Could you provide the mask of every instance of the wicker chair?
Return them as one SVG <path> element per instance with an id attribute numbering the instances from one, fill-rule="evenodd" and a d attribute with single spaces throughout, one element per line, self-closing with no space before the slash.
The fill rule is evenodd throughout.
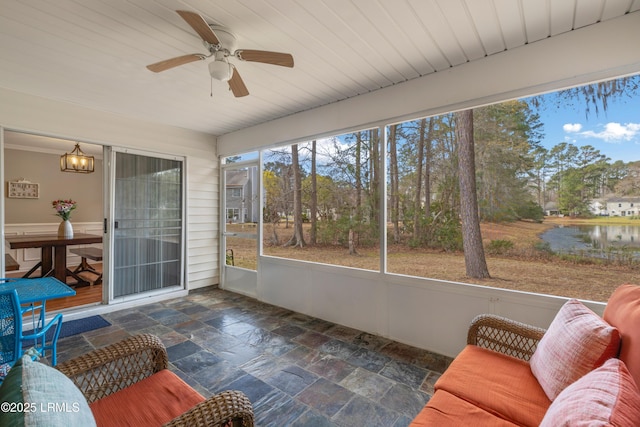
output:
<path id="1" fill-rule="evenodd" d="M 546 330 L 541 328 L 515 321 L 510 319 L 495 315 L 487 314 L 482 314 L 473 319 L 468 331 L 467 339 L 467 343 L 495 351 L 527 361 L 529 361 Z"/>
<path id="2" fill-rule="evenodd" d="M 71 379 L 84 395 L 89 404 L 127 387 L 168 367 L 168 359 L 166 349 L 158 337 L 148 334 L 133 336 L 111 345 L 93 351 L 58 365 L 57 369 Z M 250 427 L 254 425 L 252 405 L 244 393 L 237 391 L 226 391 L 210 397 L 170 422 L 165 426 L 239 426 Z"/>

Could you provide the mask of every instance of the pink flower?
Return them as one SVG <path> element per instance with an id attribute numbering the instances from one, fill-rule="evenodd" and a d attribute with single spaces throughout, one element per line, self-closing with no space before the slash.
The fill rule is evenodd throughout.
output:
<path id="1" fill-rule="evenodd" d="M 77 207 L 77 203 L 70 199 L 65 200 L 61 199 L 52 201 L 52 206 L 56 211 L 56 215 L 60 217 L 64 220 L 69 220 L 71 212 Z"/>

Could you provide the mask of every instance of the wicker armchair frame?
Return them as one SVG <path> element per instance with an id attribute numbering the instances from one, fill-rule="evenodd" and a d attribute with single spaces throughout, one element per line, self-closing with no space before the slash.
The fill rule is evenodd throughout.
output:
<path id="1" fill-rule="evenodd" d="M 140 334 L 125 339 L 121 341 L 90 352 L 60 364 L 56 368 L 72 380 L 90 403 L 123 389 L 168 367 L 168 358 L 166 350 L 159 338 L 150 334 Z M 253 411 L 250 400 L 240 391 L 226 391 L 210 397 L 165 425 L 174 427 L 181 426 L 235 426 L 252 427 L 254 423 Z"/>
<path id="2" fill-rule="evenodd" d="M 541 328 L 515 321 L 510 319 L 495 315 L 487 314 L 483 314 L 475 317 L 472 321 L 468 331 L 467 339 L 467 343 L 495 351 L 527 361 L 529 361 L 536 349 L 539 342 L 546 330 Z"/>

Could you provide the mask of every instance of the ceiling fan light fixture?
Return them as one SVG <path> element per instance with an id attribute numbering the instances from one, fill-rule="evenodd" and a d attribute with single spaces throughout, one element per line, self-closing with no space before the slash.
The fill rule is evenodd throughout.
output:
<path id="1" fill-rule="evenodd" d="M 231 80 L 233 73 L 233 65 L 226 61 L 216 60 L 208 64 L 210 76 L 214 79 L 225 82 Z"/>

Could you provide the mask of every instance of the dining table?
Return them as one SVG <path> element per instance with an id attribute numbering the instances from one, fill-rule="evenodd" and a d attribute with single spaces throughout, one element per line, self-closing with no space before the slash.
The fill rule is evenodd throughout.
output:
<path id="1" fill-rule="evenodd" d="M 76 295 L 76 291 L 61 281 L 53 277 L 41 277 L 32 279 L 16 278 L 0 278 L 0 291 L 15 289 L 21 305 L 29 309 L 35 314 L 35 309 L 41 309 L 37 319 L 34 317 L 33 325 L 34 331 L 43 326 L 46 314 L 46 301 L 52 299 L 68 297 Z"/>
<path id="2" fill-rule="evenodd" d="M 16 249 L 41 248 L 41 258 L 39 262 L 26 273 L 23 276 L 23 278 L 31 278 L 36 270 L 40 269 L 40 277 L 54 277 L 64 284 L 68 276 L 70 276 L 77 280 L 79 284 L 88 284 L 88 282 L 67 267 L 67 246 L 101 243 L 103 239 L 101 235 L 81 233 L 74 233 L 73 237 L 65 237 L 54 234 L 29 234 L 5 236 L 5 240 L 10 249 Z"/>

